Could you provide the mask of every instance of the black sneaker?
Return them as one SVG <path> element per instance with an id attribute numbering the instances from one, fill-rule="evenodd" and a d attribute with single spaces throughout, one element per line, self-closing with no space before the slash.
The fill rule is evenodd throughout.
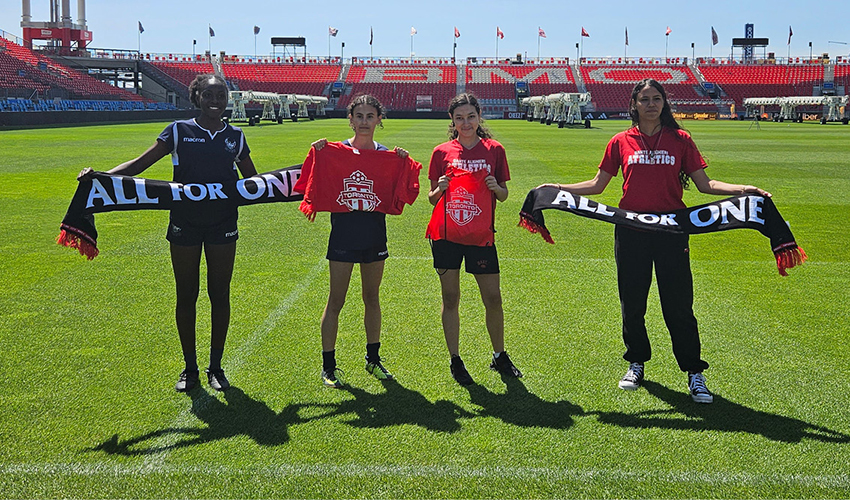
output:
<path id="1" fill-rule="evenodd" d="M 502 352 L 498 357 L 494 356 L 489 369 L 497 371 L 502 374 L 516 378 L 520 378 L 524 375 L 515 367 L 507 353 L 508 352 Z"/>
<path id="2" fill-rule="evenodd" d="M 183 370 L 180 375 L 178 381 L 175 386 L 175 390 L 178 392 L 185 392 L 189 391 L 194 388 L 197 384 L 199 379 L 199 370 Z"/>
<path id="3" fill-rule="evenodd" d="M 454 379 L 461 385 L 465 386 L 474 384 L 474 382 L 463 362 L 459 356 L 454 356 L 451 360 L 451 373 Z"/>
<path id="4" fill-rule="evenodd" d="M 688 384 L 689 392 L 694 402 L 699 403 L 713 403 L 713 397 L 709 390 L 707 389 L 704 375 L 701 373 L 688 373 Z"/>
<path id="5" fill-rule="evenodd" d="M 223 391 L 230 388 L 230 384 L 228 380 L 225 376 L 223 369 L 219 368 L 219 369 L 212 370 L 208 368 L 206 371 L 210 387 L 218 391 Z"/>
<path id="6" fill-rule="evenodd" d="M 644 363 L 631 363 L 627 372 L 619 382 L 618 384 L 619 388 L 626 390 L 636 390 L 640 387 L 644 377 Z"/>

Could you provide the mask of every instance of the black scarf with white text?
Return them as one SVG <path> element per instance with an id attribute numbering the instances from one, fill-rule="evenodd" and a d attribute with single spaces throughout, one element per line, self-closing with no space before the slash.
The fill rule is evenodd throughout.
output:
<path id="1" fill-rule="evenodd" d="M 714 202 L 664 213 L 639 213 L 608 206 L 555 187 L 541 187 L 530 190 L 521 210 L 519 225 L 534 233 L 539 233 L 548 243 L 555 243 L 546 227 L 542 210 L 556 209 L 582 216 L 644 230 L 688 234 L 697 234 L 742 228 L 755 229 L 770 239 L 771 246 L 776 258 L 780 275 L 787 276 L 786 269 L 802 264 L 807 258 L 806 253 L 797 244 L 791 231 L 771 199 L 757 194 L 743 194 Z"/>
<path id="2" fill-rule="evenodd" d="M 102 212 L 149 209 L 168 210 L 178 205 L 198 204 L 198 209 L 203 209 L 203 204 L 214 203 L 231 203 L 234 207 L 262 203 L 301 201 L 304 195 L 295 193 L 292 189 L 300 175 L 301 165 L 295 165 L 226 183 L 186 184 L 110 174 L 103 172 L 95 172 L 80 181 L 61 225 L 57 244 L 77 249 L 90 260 L 98 255 L 97 238 L 93 214 Z"/>

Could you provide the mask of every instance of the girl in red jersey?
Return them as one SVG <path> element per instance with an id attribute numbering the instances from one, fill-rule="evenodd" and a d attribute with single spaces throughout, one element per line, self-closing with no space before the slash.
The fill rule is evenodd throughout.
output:
<path id="1" fill-rule="evenodd" d="M 623 173 L 623 194 L 618 207 L 637 212 L 662 212 L 684 208 L 683 190 L 691 179 L 701 193 L 720 195 L 755 193 L 770 197 L 770 193 L 751 185 L 732 184 L 710 179 L 705 172 L 706 164 L 689 134 L 683 130 L 673 117 L 664 88 L 656 80 L 644 79 L 634 87 L 630 101 L 631 128 L 614 136 L 610 141 L 594 179 L 567 185 L 549 184 L 579 195 L 600 194 L 621 168 Z M 630 367 L 618 386 L 626 390 L 637 390 L 644 378 L 644 363 L 651 358 L 651 350 L 644 320 L 647 299 L 654 265 L 664 319 L 671 336 L 674 354 L 681 370 L 687 372 L 689 393 L 696 403 L 711 403 L 714 398 L 706 387 L 703 371 L 710 365 L 701 358 L 701 347 L 697 325 L 693 312 L 693 283 L 690 269 L 688 235 L 640 231 L 617 225 L 615 229 L 615 256 L 626 352 L 623 357 L 630 362 Z"/>
<path id="2" fill-rule="evenodd" d="M 498 259 L 494 241 L 494 223 L 495 201 L 504 202 L 508 196 L 507 181 L 511 179 L 503 145 L 492 139 L 488 130 L 481 125 L 480 107 L 474 95 L 466 93 L 452 98 L 449 108 L 451 123 L 449 130 L 450 141 L 436 147 L 432 155 L 429 168 L 430 189 L 429 200 L 435 207 L 427 229 L 426 237 L 430 239 L 435 268 L 440 278 L 442 297 L 442 323 L 447 345 L 451 358 L 451 374 L 460 385 L 471 385 L 473 381 L 459 355 L 459 326 L 460 266 L 464 259 L 466 271 L 475 276 L 486 311 L 486 323 L 494 352 L 490 368 L 508 376 L 521 377 L 521 373 L 513 364 L 504 348 L 504 324 Z"/>
<path id="3" fill-rule="evenodd" d="M 206 371 L 209 384 L 215 390 L 225 390 L 231 386 L 220 366 L 230 319 L 230 285 L 235 261 L 238 208 L 228 205 L 200 206 L 171 210 L 167 238 L 170 243 L 171 260 L 176 284 L 176 320 L 185 366 L 175 387 L 176 391 L 185 392 L 195 387 L 199 378 L 196 351 L 196 303 L 199 295 L 200 261 L 203 252 L 207 265 L 207 290 L 211 305 L 211 337 L 210 362 Z M 167 126 L 152 146 L 140 156 L 111 169 L 108 173 L 132 176 L 138 175 L 170 153 L 174 169 L 174 182 L 185 183 L 223 182 L 257 174 L 243 131 L 220 120 L 228 103 L 228 92 L 225 80 L 216 74 L 197 75 L 189 87 L 190 101 L 202 111 L 198 118 L 177 121 Z M 91 168 L 81 171 L 78 178 L 89 175 Z"/>
<path id="4" fill-rule="evenodd" d="M 367 340 L 365 370 L 379 380 L 391 380 L 394 376 L 382 365 L 379 353 L 382 316 L 379 295 L 379 290 L 384 270 L 384 260 L 388 258 L 386 221 L 384 212 L 354 210 L 350 212 L 332 213 L 330 217 L 332 227 L 326 257 L 329 261 L 330 287 L 328 300 L 321 319 L 321 328 L 323 367 L 320 375 L 325 386 L 339 388 L 343 386 L 342 370 L 336 367 L 335 348 L 339 324 L 339 316 L 344 305 L 354 265 L 359 263 L 364 307 L 364 324 Z M 348 107 L 349 125 L 355 135 L 341 144 L 360 150 L 388 151 L 387 147 L 374 140 L 375 128 L 382 125 L 383 107 L 376 97 L 369 95 L 359 95 L 352 100 Z M 328 144 L 327 139 L 320 139 L 312 144 L 313 149 L 320 150 Z M 409 155 L 406 150 L 396 147 L 394 152 L 403 159 Z M 313 213 L 307 217 L 312 221 L 317 214 Z"/>

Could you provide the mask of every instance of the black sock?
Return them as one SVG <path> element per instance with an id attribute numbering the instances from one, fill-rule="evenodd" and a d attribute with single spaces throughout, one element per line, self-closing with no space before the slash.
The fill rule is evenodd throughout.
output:
<path id="1" fill-rule="evenodd" d="M 210 348 L 210 357 L 209 370 L 217 370 L 221 369 L 221 362 L 223 355 L 223 349 Z"/>
<path id="2" fill-rule="evenodd" d="M 323 369 L 325 372 L 332 373 L 336 369 L 335 350 L 329 351 L 322 351 L 323 365 Z"/>
<path id="3" fill-rule="evenodd" d="M 194 349 L 190 352 L 183 352 L 183 354 L 185 365 L 185 370 L 188 372 L 198 372 L 197 355 Z"/>
<path id="4" fill-rule="evenodd" d="M 367 362 L 376 363 L 380 361 L 379 350 L 381 345 L 380 341 L 375 343 L 367 343 L 366 348 L 367 352 L 366 357 Z"/>

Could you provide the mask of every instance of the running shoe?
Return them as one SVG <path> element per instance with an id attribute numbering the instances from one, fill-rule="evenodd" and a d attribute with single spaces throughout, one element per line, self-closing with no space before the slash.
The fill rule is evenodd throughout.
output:
<path id="1" fill-rule="evenodd" d="M 219 368 L 214 370 L 208 368 L 206 371 L 208 378 L 209 386 L 217 391 L 222 391 L 226 390 L 230 388 L 230 384 L 224 373 L 223 369 Z"/>
<path id="2" fill-rule="evenodd" d="M 336 368 L 330 372 L 322 370 L 321 375 L 322 380 L 325 386 L 335 388 L 340 388 L 345 384 L 342 377 L 343 373 L 341 369 Z"/>
<path id="3" fill-rule="evenodd" d="M 497 358 L 494 353 L 489 369 L 497 371 L 501 374 L 516 378 L 520 378 L 524 375 L 515 367 L 507 353 L 508 352 L 502 352 Z"/>
<path id="4" fill-rule="evenodd" d="M 459 356 L 454 356 L 451 360 L 451 373 L 454 379 L 461 385 L 465 386 L 474 384 L 474 382 L 463 362 Z"/>
<path id="5" fill-rule="evenodd" d="M 367 372 L 379 380 L 393 380 L 394 377 L 381 363 L 379 359 L 377 362 L 367 362 L 365 369 Z"/>
<path id="6" fill-rule="evenodd" d="M 636 390 L 640 387 L 644 377 L 644 364 L 642 363 L 633 362 L 631 363 L 627 372 L 619 382 L 619 388 L 626 390 Z"/>
<path id="7" fill-rule="evenodd" d="M 693 401 L 697 403 L 713 403 L 713 396 L 706 387 L 705 378 L 701 372 L 699 373 L 688 373 L 688 389 Z"/>
<path id="8" fill-rule="evenodd" d="M 199 370 L 183 370 L 180 375 L 178 381 L 175 386 L 175 390 L 178 392 L 185 392 L 189 391 L 194 388 L 197 384 L 199 379 Z"/>

